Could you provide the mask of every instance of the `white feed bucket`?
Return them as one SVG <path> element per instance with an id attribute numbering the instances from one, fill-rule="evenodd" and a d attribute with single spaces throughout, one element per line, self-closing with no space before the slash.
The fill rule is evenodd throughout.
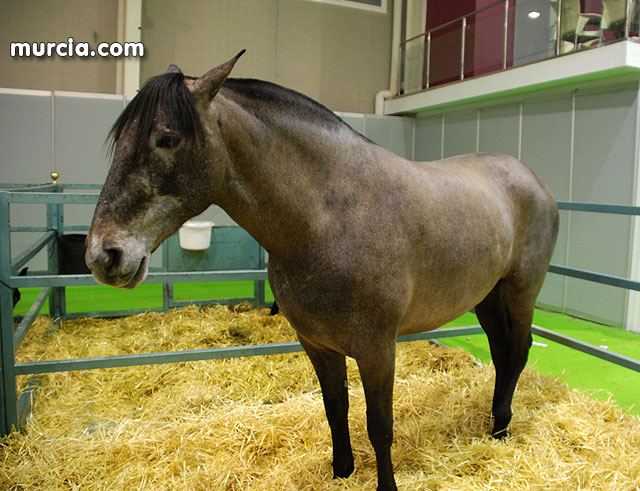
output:
<path id="1" fill-rule="evenodd" d="M 211 237 L 211 229 L 215 222 L 207 221 L 187 221 L 179 228 L 179 240 L 181 248 L 189 250 L 205 250 L 209 248 Z"/>

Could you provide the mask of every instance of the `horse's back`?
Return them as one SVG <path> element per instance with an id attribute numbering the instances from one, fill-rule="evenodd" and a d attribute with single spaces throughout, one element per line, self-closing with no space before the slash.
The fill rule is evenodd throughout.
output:
<path id="1" fill-rule="evenodd" d="M 463 200 L 468 207 L 472 207 L 475 201 L 482 200 L 483 197 L 494 206 L 501 208 L 503 212 L 511 214 L 510 218 L 522 233 L 522 227 L 544 226 L 545 223 L 553 228 L 553 222 L 557 222 L 558 209 L 550 190 L 540 177 L 522 162 L 509 155 L 490 153 L 477 153 L 457 156 L 437 161 L 415 163 L 424 170 L 428 179 L 438 176 L 442 181 L 441 185 L 447 188 L 449 194 Z"/>

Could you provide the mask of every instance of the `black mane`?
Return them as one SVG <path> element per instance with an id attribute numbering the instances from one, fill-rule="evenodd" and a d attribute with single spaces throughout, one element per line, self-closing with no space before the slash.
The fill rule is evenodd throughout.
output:
<path id="1" fill-rule="evenodd" d="M 288 110 L 301 117 L 331 128 L 347 127 L 364 140 L 373 143 L 372 141 L 352 128 L 343 120 L 332 111 L 323 105 L 307 96 L 295 91 L 270 82 L 254 79 L 230 78 L 225 81 L 223 87 L 247 99 L 259 101 Z"/>
<path id="2" fill-rule="evenodd" d="M 125 131 L 130 128 L 135 128 L 135 134 L 133 143 L 137 157 L 147 147 L 149 137 L 154 127 L 154 119 L 158 111 L 162 111 L 166 119 L 169 128 L 177 131 L 184 136 L 195 140 L 196 148 L 200 148 L 203 137 L 203 130 L 201 120 L 196 108 L 195 102 L 184 81 L 185 77 L 182 73 L 169 72 L 159 75 L 149 79 L 135 97 L 125 108 L 112 127 L 107 138 L 109 152 L 113 153 L 116 145 Z"/>

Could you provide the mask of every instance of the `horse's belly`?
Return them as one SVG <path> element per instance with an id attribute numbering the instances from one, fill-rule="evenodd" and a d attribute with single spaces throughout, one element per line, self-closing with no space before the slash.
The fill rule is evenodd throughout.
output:
<path id="1" fill-rule="evenodd" d="M 439 260 L 427 262 L 422 268 L 414 267 L 410 297 L 404 318 L 398 327 L 399 335 L 433 330 L 457 318 L 473 308 L 484 299 L 497 283 L 509 271 L 511 262 L 511 239 L 509 232 L 500 237 L 501 233 L 496 230 L 489 241 L 476 241 L 473 248 L 462 248 L 458 250 L 440 251 Z"/>

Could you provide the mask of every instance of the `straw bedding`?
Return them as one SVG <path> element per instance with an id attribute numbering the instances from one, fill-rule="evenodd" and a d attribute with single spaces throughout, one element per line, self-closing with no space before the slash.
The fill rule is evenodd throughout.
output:
<path id="1" fill-rule="evenodd" d="M 349 479 L 332 480 L 330 436 L 321 397 L 311 365 L 302 353 L 249 358 L 52 374 L 45 376 L 36 392 L 34 413 L 25 430 L 0 440 L 0 489 L 93 490 L 375 490 L 375 460 L 366 432 L 364 399 L 354 362 L 349 362 L 351 403 L 350 422 L 356 470 Z M 640 482 L 640 419 L 623 413 L 610 403 L 598 402 L 530 369 L 525 370 L 515 396 L 511 438 L 497 442 L 487 436 L 493 383 L 493 367 L 477 363 L 462 351 L 416 342 L 399 344 L 395 391 L 395 438 L 392 451 L 398 485 L 403 490 L 637 490 Z M 81 319 L 66 322 L 54 333 L 48 318 L 40 317 L 17 356 L 22 360 L 51 359 L 295 340 L 293 331 L 282 316 L 269 317 L 265 309 L 215 307 L 189 308 L 164 314 L 147 314 L 116 320 Z"/>

